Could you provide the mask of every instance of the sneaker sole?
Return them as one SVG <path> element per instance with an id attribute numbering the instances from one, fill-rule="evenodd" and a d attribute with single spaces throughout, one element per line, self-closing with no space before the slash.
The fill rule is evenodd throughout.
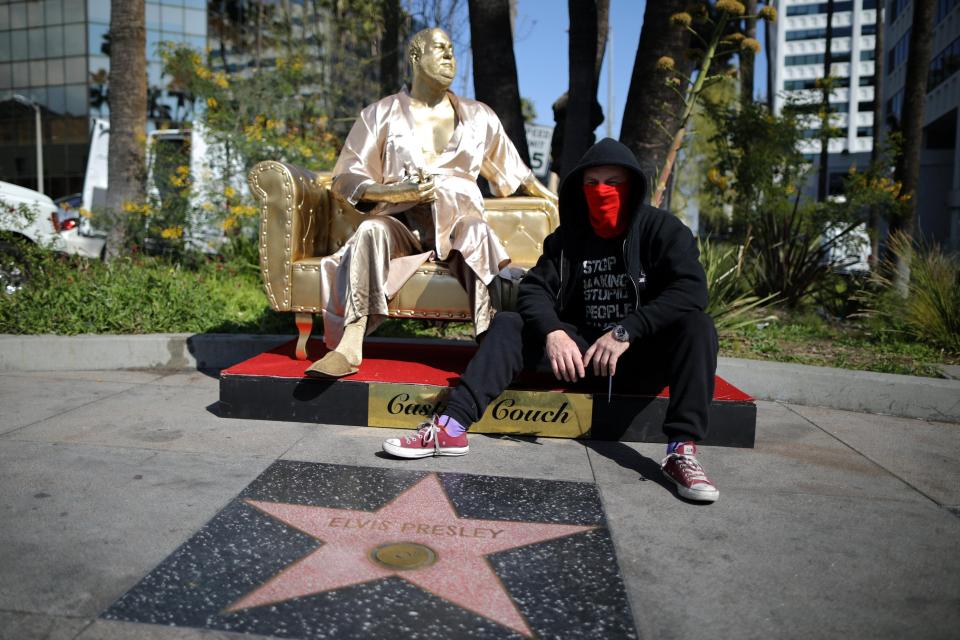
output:
<path id="1" fill-rule="evenodd" d="M 470 447 L 445 448 L 438 451 L 431 449 L 414 449 L 401 447 L 387 443 L 382 444 L 383 451 L 396 457 L 408 459 L 416 459 L 435 456 L 462 456 L 468 453 Z"/>
<path id="2" fill-rule="evenodd" d="M 680 496 L 690 500 L 711 503 L 716 501 L 719 497 L 719 491 L 715 490 L 711 492 L 699 492 L 688 488 L 679 483 L 667 473 L 662 471 L 662 475 L 675 485 Z"/>

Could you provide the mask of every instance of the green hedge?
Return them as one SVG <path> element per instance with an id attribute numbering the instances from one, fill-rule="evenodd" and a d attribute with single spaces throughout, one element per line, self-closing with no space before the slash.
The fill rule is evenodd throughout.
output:
<path id="1" fill-rule="evenodd" d="M 30 280 L 14 294 L 0 295 L 0 333 L 27 334 L 53 333 L 63 335 L 103 333 L 218 332 L 235 333 L 291 333 L 294 329 L 290 314 L 277 314 L 270 309 L 256 271 L 219 261 L 202 259 L 192 266 L 177 265 L 156 257 L 123 258 L 107 264 L 98 261 L 55 255 L 28 249 L 25 264 Z"/>

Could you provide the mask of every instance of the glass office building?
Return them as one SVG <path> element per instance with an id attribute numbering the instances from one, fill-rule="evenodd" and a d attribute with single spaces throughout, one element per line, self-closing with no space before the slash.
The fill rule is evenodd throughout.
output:
<path id="1" fill-rule="evenodd" d="M 36 147 L 33 103 L 39 106 L 42 118 L 44 192 L 53 197 L 79 192 L 82 188 L 91 118 L 109 118 L 108 88 L 110 0 L 0 0 L 0 179 L 36 189 Z M 186 44 L 202 51 L 206 47 L 207 19 L 206 0 L 163 0 L 145 4 L 148 93 L 148 127 L 175 126 L 189 114 L 189 106 L 179 94 L 168 89 L 169 78 L 163 78 L 158 45 L 164 41 Z"/>

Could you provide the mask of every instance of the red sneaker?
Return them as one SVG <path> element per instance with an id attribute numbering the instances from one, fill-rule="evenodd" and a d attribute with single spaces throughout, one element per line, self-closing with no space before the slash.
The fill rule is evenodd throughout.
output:
<path id="1" fill-rule="evenodd" d="M 695 456 L 697 448 L 693 442 L 687 442 L 678 446 L 675 451 L 664 458 L 661 464 L 661 468 L 664 475 L 677 486 L 678 493 L 683 497 L 694 501 L 713 502 L 719 498 L 719 492 L 715 485 L 709 480 Z"/>
<path id="2" fill-rule="evenodd" d="M 469 450 L 466 432 L 454 437 L 449 435 L 438 422 L 438 417 L 434 416 L 431 420 L 420 425 L 415 433 L 399 438 L 389 438 L 384 441 L 382 447 L 385 452 L 394 456 L 404 458 L 420 458 L 432 456 L 461 456 L 467 454 Z"/>

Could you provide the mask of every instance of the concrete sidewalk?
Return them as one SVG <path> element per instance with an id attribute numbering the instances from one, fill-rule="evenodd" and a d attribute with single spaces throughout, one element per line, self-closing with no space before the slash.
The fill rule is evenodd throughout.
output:
<path id="1" fill-rule="evenodd" d="M 759 402 L 756 450 L 705 448 L 700 458 L 722 491 L 718 503 L 703 507 L 678 500 L 659 478 L 660 445 L 473 437 L 468 457 L 401 461 L 375 456 L 382 438 L 398 434 L 392 430 L 278 422 L 229 420 L 216 417 L 217 379 L 197 372 L 0 372 L 0 638 L 15 640 L 42 638 L 95 640 L 244 638 L 248 635 L 106 621 L 97 616 L 193 534 L 276 459 L 591 482 L 598 485 L 639 633 L 642 638 L 956 638 L 960 615 L 960 425 L 805 407 L 782 402 Z"/>
<path id="2" fill-rule="evenodd" d="M 912 418 L 960 423 L 960 380 L 949 380 L 732 358 L 719 358 L 718 374 L 757 399 Z M 47 370 L 67 371 L 133 369 L 223 369 L 294 339 L 289 335 L 201 334 L 148 334 L 144 335 L 91 335 L 69 336 L 41 335 L 0 335 L 0 372 Z M 435 346 L 438 340 L 421 341 Z"/>

